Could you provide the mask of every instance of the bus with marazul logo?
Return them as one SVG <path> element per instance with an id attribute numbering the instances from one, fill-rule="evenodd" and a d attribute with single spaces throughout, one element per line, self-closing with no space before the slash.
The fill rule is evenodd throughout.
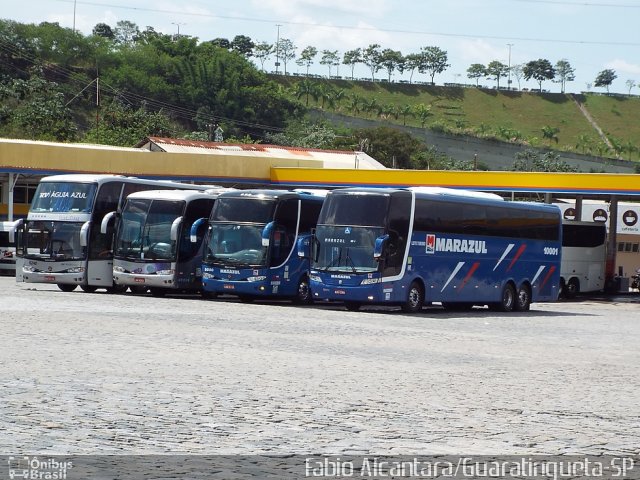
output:
<path id="1" fill-rule="evenodd" d="M 498 195 L 438 188 L 417 187 L 413 188 L 348 188 L 334 190 L 327 195 L 312 242 L 311 255 L 310 286 L 315 300 L 342 301 L 349 310 L 358 310 L 362 305 L 381 304 L 399 304 L 404 312 L 419 312 L 426 302 L 440 302 L 446 309 L 459 310 L 485 305 L 500 311 L 527 311 L 532 302 L 556 301 L 558 295 L 560 270 L 562 225 L 560 210 L 554 205 L 505 201 Z"/>
<path id="2" fill-rule="evenodd" d="M 92 292 L 99 288 L 105 288 L 109 291 L 118 291 L 123 289 L 113 284 L 113 265 L 112 244 L 115 221 L 128 195 L 138 191 L 154 189 L 179 189 L 202 190 L 210 187 L 114 175 L 71 174 L 45 177 L 39 182 L 26 220 L 15 221 L 12 235 L 16 241 L 16 280 L 32 283 L 55 283 L 62 291 L 74 291 L 79 285 L 85 292 Z"/>
<path id="3" fill-rule="evenodd" d="M 153 190 L 133 193 L 128 196 L 122 211 L 115 234 L 114 249 L 113 280 L 116 285 L 127 286 L 134 292 L 141 293 L 148 289 L 155 296 L 162 296 L 170 292 L 198 291 L 201 287 L 201 270 L 203 241 L 206 225 L 200 219 L 209 217 L 218 194 L 231 189 L 217 188 L 204 191 L 178 190 Z M 194 241 L 191 241 L 191 231 L 195 224 Z"/>
<path id="4" fill-rule="evenodd" d="M 298 256 L 298 250 L 307 248 L 312 229 L 316 226 L 316 222 L 324 200 L 324 194 L 318 191 L 246 190 L 220 194 L 216 201 L 209 222 L 209 227 L 206 237 L 202 271 L 203 295 L 209 297 L 224 294 L 234 295 L 247 302 L 260 297 L 281 297 L 293 299 L 296 303 L 309 303 L 312 299 L 308 281 L 309 255 Z"/>

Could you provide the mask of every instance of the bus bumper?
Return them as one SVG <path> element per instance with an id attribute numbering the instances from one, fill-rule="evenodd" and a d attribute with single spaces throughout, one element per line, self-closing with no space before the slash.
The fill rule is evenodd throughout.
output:
<path id="1" fill-rule="evenodd" d="M 76 285 L 86 285 L 86 272 L 82 271 L 76 272 L 39 272 L 31 270 L 29 266 L 24 266 L 22 270 L 22 277 L 24 282 L 31 283 L 67 284 Z"/>
<path id="2" fill-rule="evenodd" d="M 385 303 L 394 301 L 391 291 L 386 291 L 379 285 L 360 285 L 356 286 L 328 285 L 318 282 L 311 281 L 310 286 L 314 300 L 350 302 L 377 304 Z"/>
<path id="3" fill-rule="evenodd" d="M 114 271 L 113 276 L 114 284 L 126 286 L 134 286 L 154 288 L 177 288 L 177 286 L 173 274 L 156 274 L 150 275 L 119 272 Z"/>

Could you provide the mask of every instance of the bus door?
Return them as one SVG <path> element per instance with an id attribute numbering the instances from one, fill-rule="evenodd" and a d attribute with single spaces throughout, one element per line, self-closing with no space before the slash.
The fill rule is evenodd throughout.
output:
<path id="1" fill-rule="evenodd" d="M 119 182 L 105 183 L 97 193 L 89 236 L 86 268 L 88 285 L 102 287 L 113 287 L 113 254 L 114 222 L 110 223 L 105 234 L 100 232 L 102 219 L 110 212 L 117 211 L 123 184 Z"/>

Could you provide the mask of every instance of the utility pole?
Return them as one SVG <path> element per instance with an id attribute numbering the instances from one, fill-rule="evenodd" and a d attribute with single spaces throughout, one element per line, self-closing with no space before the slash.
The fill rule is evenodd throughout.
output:
<path id="1" fill-rule="evenodd" d="M 77 32 L 76 31 L 76 0 L 74 0 L 73 17 L 73 33 Z"/>
<path id="2" fill-rule="evenodd" d="M 186 25 L 185 23 L 171 22 L 172 24 L 177 26 L 177 34 L 176 39 L 179 39 L 180 37 L 180 25 Z"/>
<path id="3" fill-rule="evenodd" d="M 508 64 L 508 89 L 511 90 L 511 47 L 515 44 L 509 43 L 506 45 L 509 47 Z"/>
<path id="4" fill-rule="evenodd" d="M 280 27 L 283 25 L 278 24 L 276 25 L 277 29 L 277 33 L 276 50 L 276 59 L 275 66 L 276 68 L 275 73 L 278 74 L 278 69 L 280 64 L 279 59 L 279 37 Z"/>

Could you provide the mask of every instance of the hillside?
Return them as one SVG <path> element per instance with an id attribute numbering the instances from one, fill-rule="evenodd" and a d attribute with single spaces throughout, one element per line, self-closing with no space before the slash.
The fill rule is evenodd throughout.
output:
<path id="1" fill-rule="evenodd" d="M 496 140 L 611 158 L 620 158 L 636 161 L 640 160 L 640 97 L 609 96 L 593 94 L 572 95 L 471 88 L 339 80 L 309 79 L 298 77 L 271 76 L 292 97 L 306 104 L 308 91 L 308 106 L 346 115 L 382 121 L 386 123 L 428 128 L 434 131 Z M 581 111 L 576 101 L 581 103 L 609 140 L 609 146 Z"/>

